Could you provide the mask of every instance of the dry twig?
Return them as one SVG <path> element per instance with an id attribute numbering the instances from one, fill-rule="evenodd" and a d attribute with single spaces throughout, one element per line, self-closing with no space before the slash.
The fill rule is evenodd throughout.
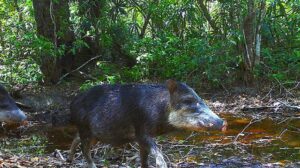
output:
<path id="1" fill-rule="evenodd" d="M 72 72 L 67 73 L 61 77 L 60 78 L 58 82 L 56 83 L 59 84 L 60 84 L 64 78 L 71 74 L 72 73 L 73 73 L 79 70 L 94 60 L 100 58 L 101 56 L 102 55 L 97 55 L 99 56 L 96 56 L 90 59 L 80 66 L 74 70 L 70 71 Z"/>

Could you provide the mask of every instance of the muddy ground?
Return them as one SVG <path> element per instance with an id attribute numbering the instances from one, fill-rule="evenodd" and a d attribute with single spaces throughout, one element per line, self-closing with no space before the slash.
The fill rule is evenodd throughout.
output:
<path id="1" fill-rule="evenodd" d="M 228 129 L 225 133 L 217 132 L 177 132 L 164 136 L 157 137 L 156 140 L 162 150 L 169 167 L 283 167 L 300 167 L 300 95 L 299 88 L 280 91 L 273 88 L 262 91 L 246 88 L 234 88 L 230 91 L 208 92 L 199 91 L 199 95 L 204 98 L 213 111 L 217 113 L 227 120 L 229 125 Z M 29 117 L 27 123 L 20 125 L 8 125 L 4 123 L 0 129 L 0 167 L 83 167 L 85 163 L 79 148 L 73 163 L 67 163 L 68 149 L 77 130 L 68 124 L 68 105 L 71 100 L 79 91 L 79 85 L 64 85 L 54 87 L 39 87 L 27 86 L 20 96 L 16 97 L 19 105 Z M 117 149 L 105 144 L 94 144 L 92 155 L 98 167 L 139 167 L 139 154 L 137 144 L 131 143 Z M 155 163 L 152 157 L 151 164 L 155 168 Z"/>

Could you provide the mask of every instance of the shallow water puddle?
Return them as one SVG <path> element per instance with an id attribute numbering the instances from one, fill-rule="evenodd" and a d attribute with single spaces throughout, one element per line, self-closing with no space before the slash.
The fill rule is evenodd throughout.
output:
<path id="1" fill-rule="evenodd" d="M 49 143 L 48 144 L 46 150 L 46 151 L 50 153 L 54 151 L 56 149 L 64 150 L 68 150 L 71 145 L 72 141 L 75 136 L 76 132 L 76 130 L 77 129 L 73 128 L 65 127 L 67 128 L 52 129 L 47 131 L 46 135 Z"/>
<path id="2" fill-rule="evenodd" d="M 186 144 L 192 144 L 202 149 L 195 152 L 195 162 L 208 161 L 221 161 L 226 158 L 235 157 L 243 158 L 244 157 L 252 158 L 262 163 L 271 162 L 300 162 L 300 119 L 295 118 L 287 120 L 283 119 L 279 121 L 274 119 L 268 118 L 264 119 L 260 118 L 253 120 L 248 117 L 241 117 L 228 114 L 221 116 L 226 119 L 228 123 L 228 128 L 225 133 L 217 132 L 206 132 L 198 133 L 191 137 L 189 137 L 190 133 L 173 134 L 172 140 L 177 141 L 185 141 L 188 136 Z M 252 120 L 253 124 L 249 124 Z M 206 150 L 204 152 L 200 150 Z"/>
<path id="3" fill-rule="evenodd" d="M 192 153 L 188 158 L 199 162 L 207 160 L 212 161 L 211 159 L 220 160 L 234 156 L 247 157 L 251 156 L 252 157 L 263 162 L 298 161 L 300 160 L 300 119 L 288 120 L 284 122 L 277 121 L 270 118 L 266 118 L 252 124 L 248 125 L 252 119 L 246 116 L 243 117 L 226 114 L 221 117 L 226 119 L 228 123 L 228 128 L 225 133 L 219 132 L 200 132 L 202 133 L 180 132 L 174 133 L 167 136 L 171 141 L 169 145 L 181 143 L 183 144 L 181 150 Z M 52 152 L 56 149 L 62 149 L 67 150 L 71 144 L 75 131 L 74 129 L 66 128 L 67 129 L 49 130 L 46 135 L 48 140 L 48 144 L 46 147 L 46 152 Z M 162 138 L 164 140 L 159 140 L 159 144 L 163 144 L 164 147 L 164 143 L 170 141 Z M 191 152 L 191 147 L 188 145 L 194 145 L 195 149 Z M 166 152 L 172 153 L 168 147 Z M 236 143 L 233 142 L 236 138 Z"/>

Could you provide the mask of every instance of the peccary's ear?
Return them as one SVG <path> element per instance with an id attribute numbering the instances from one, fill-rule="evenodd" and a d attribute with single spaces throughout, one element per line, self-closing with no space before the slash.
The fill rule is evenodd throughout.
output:
<path id="1" fill-rule="evenodd" d="M 177 89 L 177 82 L 174 80 L 170 79 L 166 81 L 166 85 L 170 93 L 173 94 Z"/>

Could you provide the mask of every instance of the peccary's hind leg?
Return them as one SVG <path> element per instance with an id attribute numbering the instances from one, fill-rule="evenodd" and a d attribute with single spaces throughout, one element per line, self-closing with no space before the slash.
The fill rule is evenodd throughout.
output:
<path id="1" fill-rule="evenodd" d="M 88 164 L 88 168 L 96 168 L 96 166 L 93 161 L 91 156 L 91 152 L 90 147 L 91 149 L 92 139 L 90 138 L 80 138 L 81 140 L 81 146 L 83 154 L 84 157 Z"/>
<path id="2" fill-rule="evenodd" d="M 77 133 L 73 141 L 72 142 L 72 146 L 71 144 L 69 156 L 67 160 L 68 162 L 72 162 L 74 157 L 74 155 L 76 151 L 76 149 L 80 142 L 80 138 L 78 133 Z"/>

